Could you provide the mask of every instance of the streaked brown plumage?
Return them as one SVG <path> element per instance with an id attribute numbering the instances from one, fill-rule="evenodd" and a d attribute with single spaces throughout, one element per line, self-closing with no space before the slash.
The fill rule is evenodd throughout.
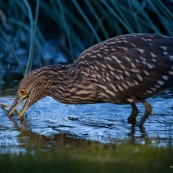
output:
<path id="1" fill-rule="evenodd" d="M 145 111 L 144 115 L 139 124 L 141 127 L 151 113 L 153 108 L 144 100 L 162 90 L 169 88 L 173 85 L 173 37 L 157 35 L 158 34 L 128 34 L 109 39 L 93 46 L 83 52 L 78 59 L 72 64 L 64 66 L 65 65 L 57 65 L 47 66 L 33 71 L 26 76 L 21 82 L 17 90 L 16 99 L 9 112 L 9 116 L 11 115 L 17 105 L 26 98 L 25 104 L 22 110 L 19 114 L 21 118 L 28 107 L 45 96 L 51 96 L 58 101 L 65 103 L 89 103 L 108 102 L 120 104 L 131 104 L 132 108 L 132 112 L 129 118 L 128 117 L 129 122 L 136 122 L 136 118 L 139 112 L 134 103 L 139 102 L 144 103 Z"/>

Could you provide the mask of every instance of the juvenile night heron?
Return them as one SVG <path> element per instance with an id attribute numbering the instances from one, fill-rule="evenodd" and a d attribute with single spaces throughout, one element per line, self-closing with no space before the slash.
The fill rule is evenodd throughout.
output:
<path id="1" fill-rule="evenodd" d="M 52 65 L 40 68 L 31 72 L 21 81 L 17 91 L 16 98 L 8 114 L 10 116 L 15 109 L 17 105 L 26 99 L 26 101 L 21 111 L 18 116 L 22 117 L 27 108 L 45 96 L 50 96 L 59 101 L 65 103 L 75 104 L 80 103 L 102 103 L 107 102 L 119 104 L 130 104 L 132 107 L 132 112 L 128 119 L 131 122 L 136 122 L 136 118 L 139 112 L 135 104 L 139 102 L 143 104 L 145 108 L 145 112 L 143 118 L 139 121 L 138 125 L 142 126 L 145 121 L 152 112 L 152 107 L 145 99 L 161 91 L 171 87 L 173 84 L 173 37 L 165 36 L 154 34 L 128 34 L 109 39 L 104 41 L 89 48 L 83 52 L 81 54 L 77 61 L 69 65 Z"/>

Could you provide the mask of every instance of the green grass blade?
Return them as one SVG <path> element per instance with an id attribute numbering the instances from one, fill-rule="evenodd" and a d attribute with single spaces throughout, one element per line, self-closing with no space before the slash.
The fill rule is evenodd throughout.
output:
<path id="1" fill-rule="evenodd" d="M 97 41 L 100 42 L 101 40 L 97 33 L 96 32 L 92 24 L 84 12 L 83 12 L 78 3 L 76 0 L 72 0 L 73 3 L 77 9 L 84 19 L 88 26 L 90 28 L 94 35 Z"/>
<path id="2" fill-rule="evenodd" d="M 30 22 L 31 35 L 30 40 L 30 46 L 28 60 L 25 72 L 24 76 L 25 75 L 30 71 L 31 71 L 32 67 L 33 59 L 34 43 L 35 36 L 36 32 L 37 23 L 38 19 L 39 9 L 40 0 L 35 1 L 37 2 L 36 4 L 36 8 L 35 23 L 32 15 L 31 7 L 30 9 L 30 7 L 27 1 L 28 0 L 24 0 L 24 2 L 26 6 L 28 11 L 28 15 Z"/>

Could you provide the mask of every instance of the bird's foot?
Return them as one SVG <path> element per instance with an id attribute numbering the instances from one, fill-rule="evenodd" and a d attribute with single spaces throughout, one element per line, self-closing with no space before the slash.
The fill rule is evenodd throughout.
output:
<path id="1" fill-rule="evenodd" d="M 143 125 L 143 123 L 139 122 L 136 121 L 136 118 L 129 117 L 128 119 L 128 123 L 131 124 L 132 124 L 133 127 L 139 127 L 140 129 L 140 131 L 144 131 L 145 129 Z"/>

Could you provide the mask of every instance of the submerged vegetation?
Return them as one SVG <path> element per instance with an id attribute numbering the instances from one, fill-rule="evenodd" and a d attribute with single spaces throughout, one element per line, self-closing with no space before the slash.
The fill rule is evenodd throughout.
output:
<path id="1" fill-rule="evenodd" d="M 8 0 L 0 2 L 0 45 L 0 88 L 3 89 L 3 84 L 10 83 L 13 87 L 17 80 L 21 78 L 31 70 L 45 65 L 57 63 L 70 63 L 74 61 L 82 51 L 88 47 L 105 39 L 122 34 L 137 32 L 141 32 L 160 33 L 168 35 L 173 35 L 173 29 L 172 25 L 173 21 L 173 15 L 172 11 L 173 5 L 173 1 L 164 1 L 159 0 L 155 1 L 146 0 L 138 1 L 139 0 L 117 1 L 110 0 L 82 1 L 74 0 L 70 1 L 64 0 L 54 0 L 46 1 L 36 0 L 32 1 L 22 0 Z"/>

